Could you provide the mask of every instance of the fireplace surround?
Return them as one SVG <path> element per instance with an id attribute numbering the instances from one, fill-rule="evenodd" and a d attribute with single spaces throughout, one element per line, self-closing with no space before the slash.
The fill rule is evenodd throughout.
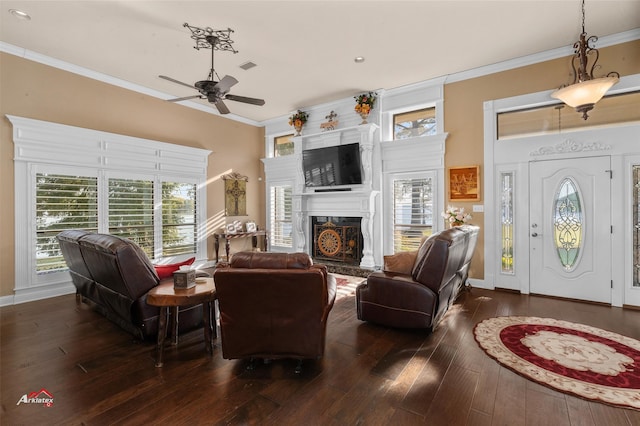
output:
<path id="1" fill-rule="evenodd" d="M 378 129 L 377 124 L 365 124 L 313 134 L 305 134 L 293 137 L 294 154 L 286 157 L 263 159 L 269 182 L 290 182 L 292 189 L 291 201 L 292 243 L 291 251 L 305 252 L 322 262 L 339 263 L 356 266 L 363 269 L 374 269 L 380 264 L 382 257 L 381 244 L 375 245 L 373 240 L 374 230 L 377 234 L 381 232 L 380 214 L 379 180 L 380 172 L 378 167 L 373 166 L 374 135 Z M 342 186 L 306 187 L 302 165 L 303 151 L 312 149 L 358 143 L 361 157 L 362 175 L 362 183 Z M 321 239 L 322 251 L 317 246 L 317 236 L 314 237 L 314 217 L 350 218 L 348 224 L 333 224 L 339 227 L 346 226 L 346 228 L 323 229 L 319 232 L 326 231 Z M 353 233 L 359 228 L 358 236 L 354 237 Z M 278 249 L 272 245 L 272 249 Z"/>

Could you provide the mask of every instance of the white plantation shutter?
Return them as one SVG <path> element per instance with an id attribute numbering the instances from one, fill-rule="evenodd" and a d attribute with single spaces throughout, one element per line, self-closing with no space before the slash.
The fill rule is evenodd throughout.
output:
<path id="1" fill-rule="evenodd" d="M 154 258 L 154 188 L 153 181 L 149 180 L 117 179 L 110 178 L 109 182 L 108 201 L 109 206 L 108 213 L 109 233 L 132 240 L 141 247 L 150 258 Z"/>
<path id="2" fill-rule="evenodd" d="M 206 184 L 209 150 L 184 146 L 7 115 L 13 126 L 14 159 L 15 225 L 16 240 L 22 243 L 15 246 L 15 301 L 24 302 L 71 292 L 73 288 L 55 236 L 62 230 L 73 229 L 121 235 L 134 240 L 142 246 L 150 257 L 158 258 L 165 253 L 188 253 L 201 260 L 206 259 Z M 172 182 L 166 201 L 171 207 L 169 212 L 163 215 L 162 182 Z M 189 182 L 187 198 L 175 193 L 185 182 Z M 169 263 L 181 260 L 181 256 L 168 256 L 160 261 Z M 163 216 L 167 228 L 173 231 L 163 230 Z M 194 242 L 195 228 L 198 235 Z"/>
<path id="3" fill-rule="evenodd" d="M 36 272 L 42 272 L 66 269 L 66 265 L 55 236 L 60 232 L 69 229 L 82 229 L 95 232 L 98 228 L 98 194 L 96 177 L 77 176 L 56 174 L 36 173 L 36 198 L 35 202 L 36 216 Z"/>
<path id="4" fill-rule="evenodd" d="M 292 247 L 292 187 L 288 185 L 272 186 L 270 189 L 270 203 L 271 209 L 270 216 L 271 220 L 270 224 L 271 242 L 272 246 Z"/>
<path id="5" fill-rule="evenodd" d="M 394 198 L 393 215 L 393 229 L 394 253 L 417 249 L 423 237 L 431 234 L 433 227 L 433 181 L 431 177 L 414 179 L 397 179 L 393 181 L 393 194 Z"/>
<path id="6" fill-rule="evenodd" d="M 190 254 L 196 252 L 197 231 L 196 220 L 197 215 L 196 192 L 196 185 L 192 183 L 163 182 L 162 187 L 162 256 L 173 256 L 181 254 Z"/>

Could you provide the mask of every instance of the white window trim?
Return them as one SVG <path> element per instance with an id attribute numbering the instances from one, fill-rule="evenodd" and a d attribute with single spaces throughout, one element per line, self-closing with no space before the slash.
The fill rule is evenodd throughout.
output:
<path id="1" fill-rule="evenodd" d="M 281 158 L 275 156 L 275 139 L 281 137 L 289 135 L 295 135 L 295 131 L 291 130 L 276 133 L 268 135 L 265 138 L 266 142 L 265 151 L 267 158 Z"/>
<path id="2" fill-rule="evenodd" d="M 386 173 L 384 176 L 385 194 L 387 194 L 387 199 L 383 206 L 384 216 L 384 255 L 394 254 L 394 194 L 394 180 L 421 179 L 432 179 L 433 220 L 432 230 L 435 233 L 442 229 L 443 222 L 440 215 L 442 208 L 440 200 L 442 194 L 439 183 L 439 174 L 437 170 L 426 170 L 407 173 Z"/>
<path id="3" fill-rule="evenodd" d="M 272 220 L 271 190 L 272 188 L 277 187 L 289 186 L 292 190 L 292 203 L 296 202 L 293 194 L 295 186 L 293 180 L 279 180 L 277 181 L 269 181 L 266 186 L 266 198 L 267 202 L 266 211 L 267 218 L 266 223 L 271 224 Z M 292 233 L 292 242 L 291 246 L 279 245 L 275 244 L 275 238 L 273 238 L 273 234 L 269 236 L 270 238 L 270 250 L 276 252 L 290 252 L 293 250 L 294 244 L 295 233 Z M 294 227 L 294 221 L 292 216 L 291 221 L 291 226 Z M 274 229 L 269 229 L 269 232 L 274 232 Z"/>
<path id="4" fill-rule="evenodd" d="M 106 174 L 119 177 L 134 175 L 130 170 L 136 170 L 135 176 L 160 182 L 169 181 L 196 183 L 198 189 L 197 220 L 199 224 L 196 259 L 200 261 L 206 260 L 206 181 L 209 150 L 183 146 L 20 117 L 7 115 L 13 126 L 15 195 L 15 282 L 13 303 L 21 303 L 75 292 L 68 272 L 54 272 L 46 274 L 35 274 L 35 240 L 32 235 L 35 224 L 35 173 L 45 171 L 49 173 L 74 174 L 102 177 Z M 108 224 L 103 220 L 99 225 L 100 232 L 106 232 Z M 105 200 L 101 200 L 98 206 L 104 208 Z"/>
<path id="5" fill-rule="evenodd" d="M 435 108 L 436 134 L 442 134 L 444 131 L 444 108 L 442 99 L 437 101 L 413 105 L 397 109 L 385 111 L 383 119 L 384 141 L 397 141 L 394 138 L 394 116 L 405 113 L 417 111 L 430 108 Z M 423 138 L 429 135 L 418 136 L 415 138 Z M 413 139 L 411 138 L 407 138 L 402 140 Z"/>

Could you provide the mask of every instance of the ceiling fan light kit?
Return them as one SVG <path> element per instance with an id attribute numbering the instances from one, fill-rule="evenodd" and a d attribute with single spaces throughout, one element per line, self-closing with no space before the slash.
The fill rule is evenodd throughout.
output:
<path id="1" fill-rule="evenodd" d="M 231 112 L 223 101 L 228 100 L 262 106 L 266 102 L 262 99 L 253 98 L 235 95 L 229 93 L 231 87 L 238 83 L 238 80 L 226 74 L 221 80 L 215 70 L 214 61 L 214 53 L 216 50 L 227 51 L 238 53 L 233 46 L 233 40 L 229 37 L 234 31 L 229 28 L 225 30 L 215 30 L 209 27 L 204 28 L 194 27 L 186 23 L 182 25 L 191 31 L 191 37 L 196 43 L 194 47 L 196 50 L 205 49 L 211 49 L 211 68 L 206 80 L 199 81 L 191 85 L 172 78 L 167 76 L 161 75 L 159 77 L 178 84 L 198 90 L 199 94 L 195 95 L 172 99 L 169 99 L 170 102 L 177 102 L 192 99 L 206 99 L 215 105 L 220 114 L 227 114 Z M 219 81 L 215 81 L 216 77 Z"/>
<path id="2" fill-rule="evenodd" d="M 573 46 L 575 50 L 571 61 L 574 77 L 572 84 L 562 86 L 551 94 L 551 97 L 555 98 L 574 108 L 577 112 L 582 113 L 582 118 L 587 121 L 588 115 L 588 111 L 592 110 L 597 102 L 602 98 L 611 87 L 619 81 L 619 74 L 615 71 L 608 73 L 605 77 L 595 78 L 593 72 L 596 67 L 599 56 L 598 50 L 591 46 L 598 40 L 597 36 L 588 37 L 585 28 L 585 0 L 582 0 L 582 32 L 579 39 Z M 594 58 L 589 69 L 587 69 L 589 61 L 589 54 Z"/>

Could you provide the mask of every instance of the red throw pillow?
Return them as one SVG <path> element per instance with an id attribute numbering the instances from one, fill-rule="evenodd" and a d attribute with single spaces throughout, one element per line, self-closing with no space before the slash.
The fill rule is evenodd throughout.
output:
<path id="1" fill-rule="evenodd" d="M 195 257 L 186 260 L 182 262 L 171 264 L 153 265 L 160 279 L 161 280 L 167 278 L 172 277 L 174 272 L 180 268 L 180 266 L 187 265 L 191 265 L 195 261 Z"/>

